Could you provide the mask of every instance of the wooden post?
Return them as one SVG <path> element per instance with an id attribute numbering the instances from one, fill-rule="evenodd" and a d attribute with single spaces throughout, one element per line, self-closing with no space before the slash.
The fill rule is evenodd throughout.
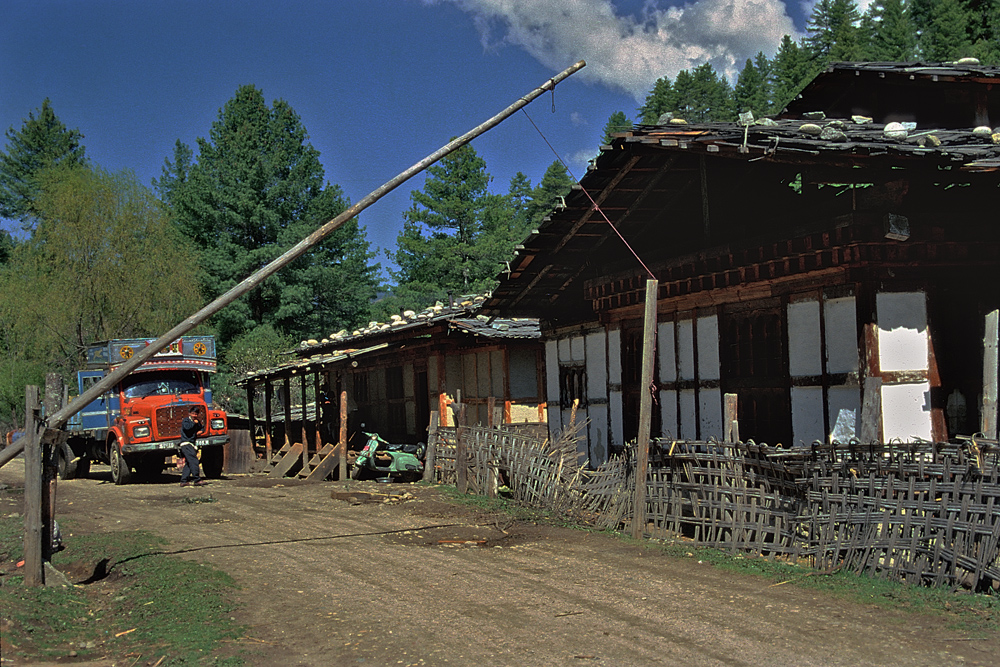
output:
<path id="1" fill-rule="evenodd" d="M 306 374 L 304 371 L 300 377 L 301 424 L 301 441 L 303 445 L 302 456 L 302 471 L 307 474 L 310 470 L 309 461 L 309 441 L 306 428 L 307 418 L 307 381 Z"/>
<path id="2" fill-rule="evenodd" d="M 41 448 L 43 467 L 42 496 L 42 549 L 43 559 L 47 561 L 51 560 L 52 553 L 53 537 L 55 530 L 55 510 L 57 486 L 59 449 L 66 446 L 62 443 L 48 444 L 42 439 Z M 62 376 L 58 373 L 48 373 L 46 377 L 44 402 L 45 414 L 50 415 L 58 411 L 62 405 L 63 385 Z"/>
<path id="3" fill-rule="evenodd" d="M 637 455 L 632 525 L 632 537 L 638 539 L 643 536 L 646 520 L 646 489 L 649 442 L 651 430 L 653 376 L 655 360 L 655 340 L 657 317 L 657 302 L 658 280 L 647 280 L 645 303 L 643 347 L 640 394 L 640 405 L 637 444 Z"/>
<path id="4" fill-rule="evenodd" d="M 346 389 L 342 389 L 340 393 L 339 417 L 340 415 L 339 432 L 339 454 L 340 458 L 339 469 L 339 477 L 340 481 L 344 481 L 348 480 L 347 464 L 348 412 L 347 394 Z M 343 375 L 341 381 L 344 382 Z"/>
<path id="5" fill-rule="evenodd" d="M 425 482 L 435 482 L 436 447 L 438 436 L 439 417 L 438 413 L 432 412 L 430 416 L 427 445 L 425 453 L 425 458 L 423 475 L 422 480 Z"/>
<path id="6" fill-rule="evenodd" d="M 738 395 L 733 393 L 726 393 L 724 396 L 724 442 L 736 443 L 739 442 L 738 407 Z"/>
<path id="7" fill-rule="evenodd" d="M 272 399 L 273 389 L 270 379 L 265 379 L 265 448 L 266 460 L 270 465 L 272 456 Z"/>
<path id="8" fill-rule="evenodd" d="M 292 443 L 290 435 L 291 423 L 291 412 L 290 377 L 285 377 L 283 384 L 283 395 L 282 399 L 284 412 L 284 424 L 283 428 L 285 445 L 289 447 Z"/>
<path id="9" fill-rule="evenodd" d="M 255 459 L 257 454 L 255 437 L 256 429 L 256 422 L 254 404 L 256 389 L 256 385 L 252 382 L 247 384 L 248 427 L 249 429 L 251 450 Z"/>
<path id="10" fill-rule="evenodd" d="M 324 405 L 321 388 L 320 376 L 320 372 L 317 368 L 314 378 L 315 410 L 314 419 L 315 428 L 314 441 L 317 454 L 323 449 L 322 432 Z"/>
<path id="11" fill-rule="evenodd" d="M 41 426 L 39 396 L 39 388 L 35 386 L 26 386 L 25 404 L 24 451 L 25 479 L 24 496 L 24 585 L 32 587 L 44 585 L 42 494 L 43 470 L 41 440 Z"/>
<path id="12" fill-rule="evenodd" d="M 1000 388 L 998 378 L 1000 374 L 1000 310 L 994 310 L 987 314 L 985 320 L 983 385 L 981 419 L 981 426 L 980 431 L 989 439 L 1000 439 Z"/>
<path id="13" fill-rule="evenodd" d="M 494 418 L 494 414 L 495 410 L 496 400 L 494 396 L 489 396 L 487 400 L 487 426 L 492 429 L 495 425 Z"/>
<path id="14" fill-rule="evenodd" d="M 456 472 L 456 483 L 457 491 L 461 494 L 466 494 L 468 491 L 468 468 L 466 444 L 465 440 L 466 426 L 466 404 L 461 402 L 458 414 L 458 422 L 456 425 L 456 456 L 455 460 Z"/>

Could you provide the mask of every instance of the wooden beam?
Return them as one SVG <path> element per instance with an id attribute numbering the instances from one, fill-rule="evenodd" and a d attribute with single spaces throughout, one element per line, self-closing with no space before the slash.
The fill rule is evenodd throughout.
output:
<path id="1" fill-rule="evenodd" d="M 265 381 L 265 449 L 266 459 L 269 465 L 271 463 L 272 455 L 272 401 L 273 387 L 270 379 L 268 377 Z"/>
<path id="2" fill-rule="evenodd" d="M 655 342 L 657 318 L 657 297 L 658 283 L 655 279 L 647 280 L 644 321 L 642 362 L 640 386 L 640 403 L 638 433 L 636 447 L 637 458 L 632 523 L 632 537 L 638 539 L 643 536 L 646 520 L 646 488 L 652 415 L 652 389 L 655 361 Z"/>
<path id="3" fill-rule="evenodd" d="M 345 375 L 341 375 L 341 390 L 339 394 L 339 415 L 340 419 L 339 428 L 339 440 L 338 444 L 340 460 L 339 471 L 339 477 L 340 481 L 344 481 L 348 480 L 347 461 L 348 419 L 348 413 L 347 394 L 346 389 L 342 388 L 346 385 Z"/>
<path id="4" fill-rule="evenodd" d="M 26 387 L 25 407 L 24 450 L 25 481 L 24 490 L 24 543 L 23 547 L 24 563 L 24 586 L 35 587 L 44 585 L 42 498 L 43 469 L 40 436 L 41 423 L 40 414 L 39 388 L 33 385 Z"/>
<path id="5" fill-rule="evenodd" d="M 989 439 L 1000 439 L 1000 387 L 998 387 L 998 375 L 1000 375 L 1000 310 L 993 310 L 986 315 L 985 320 L 984 353 L 983 390 L 980 431 Z"/>

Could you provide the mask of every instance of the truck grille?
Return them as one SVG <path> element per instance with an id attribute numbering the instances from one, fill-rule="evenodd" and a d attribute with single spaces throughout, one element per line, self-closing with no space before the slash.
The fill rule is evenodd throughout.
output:
<path id="1" fill-rule="evenodd" d="M 181 424 L 183 420 L 188 415 L 191 405 L 176 405 L 158 408 L 156 411 L 155 426 L 156 430 L 156 438 L 159 440 L 178 438 L 181 436 Z M 196 406 L 198 414 L 204 430 L 206 423 L 206 409 L 202 406 Z"/>

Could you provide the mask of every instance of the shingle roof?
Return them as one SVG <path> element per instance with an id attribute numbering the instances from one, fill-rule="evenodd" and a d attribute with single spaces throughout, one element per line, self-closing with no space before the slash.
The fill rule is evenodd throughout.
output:
<path id="1" fill-rule="evenodd" d="M 428 326 L 443 326 L 458 333 L 495 339 L 536 339 L 541 337 L 538 319 L 491 319 L 478 313 L 488 295 L 476 295 L 461 298 L 452 304 L 446 305 L 440 302 L 420 312 L 407 311 L 386 323 L 370 322 L 368 326 L 351 332 L 341 331 L 321 340 L 305 340 L 292 353 L 296 359 L 272 368 L 260 369 L 247 374 L 236 383 L 241 384 L 266 376 L 294 373 L 315 365 L 324 365 L 356 358 L 388 347 L 393 343 L 410 335 L 422 333 Z"/>

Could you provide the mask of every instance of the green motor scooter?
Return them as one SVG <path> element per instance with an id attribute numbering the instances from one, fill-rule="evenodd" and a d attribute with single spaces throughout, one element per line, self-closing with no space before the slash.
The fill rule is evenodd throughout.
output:
<path id="1" fill-rule="evenodd" d="M 375 433 L 362 432 L 368 437 L 368 441 L 355 460 L 351 476 L 354 480 L 375 479 L 390 481 L 416 481 L 421 478 L 424 466 L 423 461 L 425 449 L 423 443 L 414 445 L 408 444 L 391 444 Z"/>

